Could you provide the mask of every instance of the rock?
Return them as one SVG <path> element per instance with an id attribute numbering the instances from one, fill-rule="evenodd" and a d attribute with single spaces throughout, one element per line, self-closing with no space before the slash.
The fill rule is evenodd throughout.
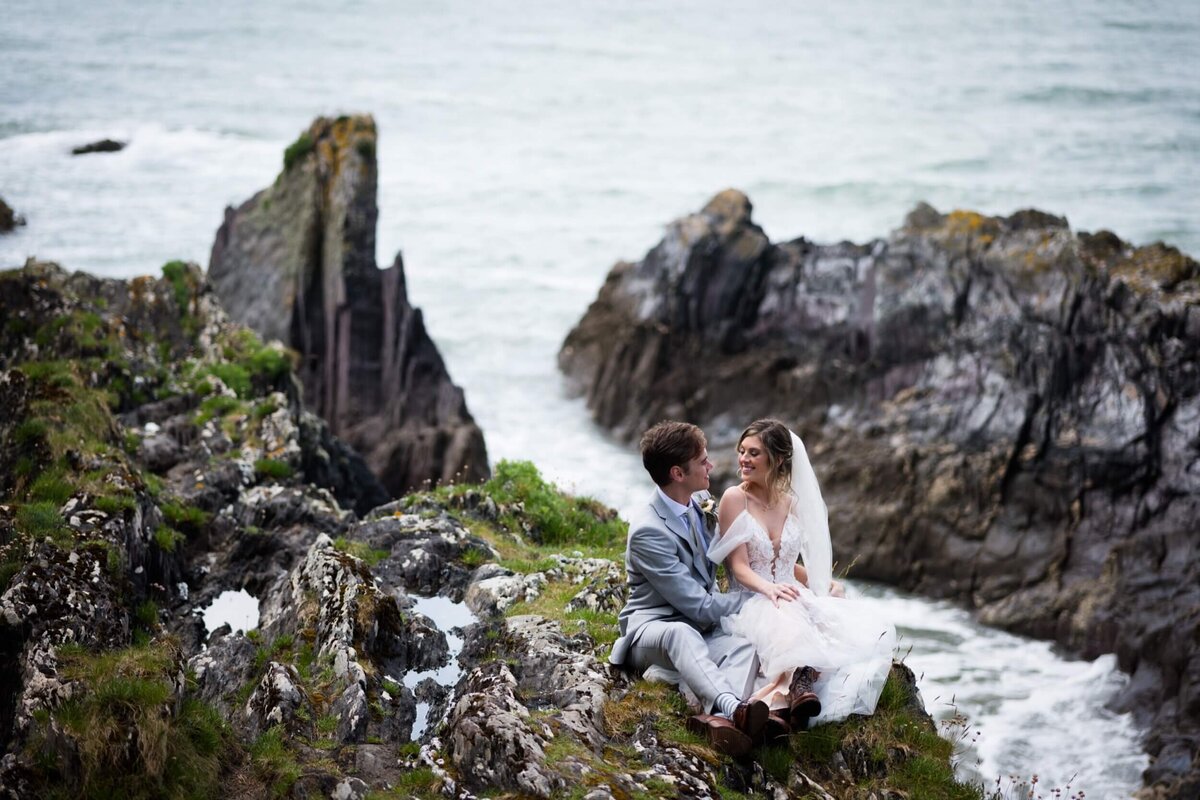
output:
<path id="1" fill-rule="evenodd" d="M 280 725 L 291 734 L 312 735 L 312 704 L 304 689 L 299 675 L 293 666 L 270 662 L 257 686 L 246 703 L 245 712 L 251 737 L 257 737 L 272 727 Z"/>
<path id="2" fill-rule="evenodd" d="M 401 259 L 383 271 L 375 265 L 376 184 L 375 123 L 369 115 L 317 120 L 293 147 L 277 182 L 236 209 L 228 208 L 212 249 L 208 275 L 229 314 L 269 339 L 281 340 L 300 354 L 300 375 L 310 407 L 327 420 L 333 433 L 361 452 L 390 495 L 398 496 L 427 484 L 482 480 L 489 475 L 484 437 L 466 407 L 462 391 L 452 383 L 434 343 L 425 330 L 421 313 L 408 303 Z"/>
<path id="3" fill-rule="evenodd" d="M 18 214 L 0 197 L 0 234 L 10 232 L 17 227 L 25 225 L 26 221 L 22 216 Z"/>
<path id="4" fill-rule="evenodd" d="M 979 610 L 984 622 L 1059 642 L 1088 659 L 1112 651 L 1134 680 L 1122 704 L 1151 726 L 1150 753 L 1183 738 L 1187 757 L 1169 759 L 1174 774 L 1189 757 L 1188 775 L 1200 775 L 1200 682 L 1200 542 L 1194 522 L 1200 510 L 1200 264 L 1166 244 L 1133 247 L 1109 232 L 1074 234 L 1062 218 L 1030 210 L 999 218 L 920 205 L 890 237 L 862 244 L 769 243 L 751 218 L 749 201 L 727 190 L 697 213 L 670 224 L 662 241 L 637 264 L 617 263 L 592 306 L 565 340 L 558 362 L 601 424 L 630 440 L 659 418 L 684 418 L 708 428 L 711 453 L 730 445 L 743 425 L 760 416 L 779 416 L 803 436 L 829 505 L 836 558 L 858 577 L 886 581 L 926 595 L 955 598 Z"/>
<path id="5" fill-rule="evenodd" d="M 74 147 L 71 151 L 73 155 L 96 153 L 118 152 L 125 148 L 126 143 L 106 138 L 83 145 Z"/>
<path id="6" fill-rule="evenodd" d="M 468 678 L 460 699 L 453 710 L 448 728 L 447 751 L 468 788 L 475 790 L 492 789 L 511 789 L 530 796 L 547 798 L 565 786 L 563 779 L 545 766 L 545 748 L 550 738 L 544 731 L 531 726 L 529 711 L 515 696 L 516 680 L 506 666 L 498 661 L 479 666 Z"/>
<path id="7" fill-rule="evenodd" d="M 505 611 L 519 602 L 531 601 L 537 598 L 547 582 L 545 576 L 540 573 L 520 574 L 491 563 L 480 568 L 466 592 L 463 602 L 479 617 L 489 617 L 503 615 Z"/>

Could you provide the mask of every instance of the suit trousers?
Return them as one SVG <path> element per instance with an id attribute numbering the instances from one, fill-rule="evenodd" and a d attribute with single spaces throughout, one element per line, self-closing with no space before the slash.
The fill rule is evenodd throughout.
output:
<path id="1" fill-rule="evenodd" d="M 684 621 L 653 621 L 644 624 L 639 630 L 625 662 L 640 674 L 652 666 L 676 670 L 682 683 L 701 700 L 704 713 L 714 709 L 714 702 L 719 695 L 728 692 L 741 700 L 751 694 L 758 669 L 758 662 L 753 645 L 743 638 L 729 635 L 718 629 L 705 635 Z"/>

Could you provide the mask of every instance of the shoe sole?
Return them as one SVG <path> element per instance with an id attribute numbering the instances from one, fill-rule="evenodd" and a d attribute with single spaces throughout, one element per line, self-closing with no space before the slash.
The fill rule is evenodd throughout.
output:
<path id="1" fill-rule="evenodd" d="M 819 715 L 821 711 L 821 705 L 819 700 L 814 697 L 800 702 L 790 710 L 790 720 L 793 731 L 798 730 L 807 730 L 809 719 Z"/>
<path id="2" fill-rule="evenodd" d="M 689 717 L 686 723 L 686 730 L 698 736 L 704 736 L 710 747 L 718 752 L 733 757 L 740 757 L 750 754 L 754 742 L 747 735 L 731 725 L 727 726 L 711 726 L 693 717 Z"/>

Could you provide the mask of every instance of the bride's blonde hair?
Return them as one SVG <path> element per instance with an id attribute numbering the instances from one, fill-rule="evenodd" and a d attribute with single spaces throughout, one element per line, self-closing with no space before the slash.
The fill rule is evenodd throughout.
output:
<path id="1" fill-rule="evenodd" d="M 743 431 L 738 441 L 739 450 L 744 440 L 750 436 L 757 436 L 762 443 L 768 461 L 768 478 L 766 482 L 770 495 L 781 497 L 790 492 L 792 473 L 792 458 L 793 448 L 790 430 L 780 421 L 773 418 L 764 418 L 753 422 Z"/>

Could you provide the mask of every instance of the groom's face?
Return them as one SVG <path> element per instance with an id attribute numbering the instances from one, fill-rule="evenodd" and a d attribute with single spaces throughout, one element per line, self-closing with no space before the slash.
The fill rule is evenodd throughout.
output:
<path id="1" fill-rule="evenodd" d="M 691 493 L 708 489 L 710 485 L 709 474 L 713 468 L 713 463 L 709 460 L 707 450 L 703 448 L 699 456 L 683 466 L 682 483 L 686 485 L 687 489 Z"/>

